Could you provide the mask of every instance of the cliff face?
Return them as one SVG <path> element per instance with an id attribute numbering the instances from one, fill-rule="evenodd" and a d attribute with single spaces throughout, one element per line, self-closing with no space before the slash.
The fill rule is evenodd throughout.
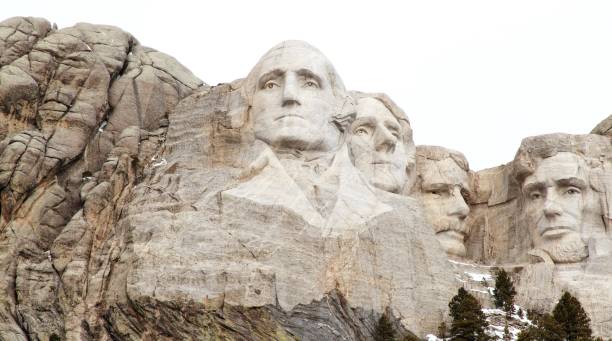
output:
<path id="1" fill-rule="evenodd" d="M 347 147 L 340 146 L 322 185 L 339 190 L 329 198 L 317 195 L 298 204 L 277 201 L 276 197 L 299 195 L 300 190 L 284 172 L 241 175 L 248 166 L 269 151 L 243 123 L 246 105 L 241 94 L 242 80 L 210 89 L 169 55 L 141 46 L 133 36 L 115 27 L 85 24 L 59 30 L 40 18 L 13 18 L 1 23 L 0 116 L 2 144 L 0 148 L 1 275 L 0 336 L 10 340 L 50 339 L 54 335 L 64 339 L 175 339 L 179 338 L 282 339 L 370 339 L 375 320 L 386 310 L 397 317 L 396 324 L 401 333 L 434 331 L 454 288 L 451 269 L 414 199 L 372 188 L 351 164 Z M 312 202 L 333 206 L 330 213 L 306 207 Z M 279 176 L 290 182 L 278 186 Z"/>
<path id="2" fill-rule="evenodd" d="M 525 139 L 515 159 L 506 165 L 474 173 L 461 153 L 434 146 L 415 147 L 408 118 L 388 96 L 347 91 L 329 60 L 306 42 L 283 42 L 266 53 L 246 78 L 210 88 L 172 57 L 139 44 L 130 34 L 112 26 L 81 24 L 59 30 L 41 18 L 13 18 L 0 23 L 0 291 L 0 340 L 155 340 L 159 339 L 302 340 L 370 340 L 379 316 L 387 312 L 401 335 L 433 333 L 448 314 L 448 302 L 460 285 L 479 293 L 481 283 L 462 280 L 471 268 L 501 266 L 511 269 L 518 286 L 518 303 L 527 308 L 549 310 L 563 290 L 569 290 L 583 302 L 597 335 L 612 337 L 611 256 L 610 220 L 612 203 L 611 142 L 606 118 L 590 135 L 546 135 Z M 541 214 L 552 196 L 559 207 L 555 213 Z M 546 191 L 560 183 L 555 193 Z M 564 212 L 575 212 L 571 221 Z"/>

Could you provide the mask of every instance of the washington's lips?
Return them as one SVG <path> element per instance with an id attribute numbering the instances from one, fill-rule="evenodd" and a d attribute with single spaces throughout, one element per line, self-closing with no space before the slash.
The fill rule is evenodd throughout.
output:
<path id="1" fill-rule="evenodd" d="M 280 116 L 276 118 L 275 117 L 275 121 L 280 120 L 284 118 L 293 117 L 297 118 L 304 119 L 301 115 L 295 114 L 284 114 Z"/>
<path id="2" fill-rule="evenodd" d="M 386 164 L 392 164 L 392 162 L 391 161 L 381 160 L 375 160 L 370 163 L 375 165 L 378 164 L 388 165 Z"/>

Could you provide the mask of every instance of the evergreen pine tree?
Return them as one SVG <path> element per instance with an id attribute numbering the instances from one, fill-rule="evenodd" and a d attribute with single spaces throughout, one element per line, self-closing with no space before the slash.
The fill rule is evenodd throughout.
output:
<path id="1" fill-rule="evenodd" d="M 380 317 L 376 325 L 374 333 L 374 341 L 395 341 L 395 331 L 392 324 L 389 319 L 386 313 L 383 313 Z"/>
<path id="2" fill-rule="evenodd" d="M 592 336 L 592 332 L 590 326 L 590 320 L 577 298 L 565 291 L 561 298 L 553 310 L 554 319 L 561 325 L 566 335 L 568 341 L 579 341 L 590 340 Z"/>
<path id="3" fill-rule="evenodd" d="M 489 339 L 485 331 L 488 324 L 477 300 L 463 288 L 460 288 L 449 304 L 450 313 L 453 320 L 451 326 L 451 340 L 456 341 L 480 341 Z"/>
<path id="4" fill-rule="evenodd" d="M 496 308 L 502 308 L 508 315 L 508 316 L 512 314 L 514 309 L 514 296 L 516 295 L 516 291 L 512 282 L 507 272 L 502 268 L 497 272 L 496 276 L 494 297 Z"/>
<path id="5" fill-rule="evenodd" d="M 416 336 L 413 334 L 411 333 L 407 335 L 401 340 L 404 341 L 420 341 L 420 339 Z"/>
<path id="6" fill-rule="evenodd" d="M 535 325 L 528 328 L 519 333 L 517 341 L 565 341 L 565 333 L 557 321 L 549 314 L 545 314 L 540 316 L 539 316 L 533 321 Z"/>
<path id="7" fill-rule="evenodd" d="M 541 331 L 542 339 L 548 341 L 566 341 L 566 334 L 562 327 L 554 317 L 550 314 L 545 314 L 540 317 L 538 321 L 538 325 Z"/>

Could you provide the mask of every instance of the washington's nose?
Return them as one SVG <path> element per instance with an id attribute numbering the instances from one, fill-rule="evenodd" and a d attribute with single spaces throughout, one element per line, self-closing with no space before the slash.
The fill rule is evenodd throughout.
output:
<path id="1" fill-rule="evenodd" d="M 562 213 L 562 209 L 558 203 L 556 199 L 557 199 L 553 191 L 549 191 L 549 193 L 547 193 L 546 198 L 544 203 L 544 207 L 543 211 L 546 218 L 551 219 L 552 219 L 561 215 Z"/>
<path id="2" fill-rule="evenodd" d="M 449 206 L 449 216 L 456 216 L 462 220 L 466 218 L 469 213 L 469 207 L 465 201 L 461 193 L 461 189 L 458 187 L 454 187 L 451 193 Z"/>
<path id="3" fill-rule="evenodd" d="M 291 74 L 288 74 L 285 79 L 282 95 L 283 95 L 282 100 L 282 105 L 285 106 L 297 105 L 301 105 L 298 99 L 298 90 L 299 92 L 297 81 Z"/>
<path id="4" fill-rule="evenodd" d="M 375 148 L 378 152 L 391 153 L 395 150 L 395 148 L 397 141 L 396 137 L 391 133 L 384 127 L 379 126 L 376 130 L 375 137 Z"/>

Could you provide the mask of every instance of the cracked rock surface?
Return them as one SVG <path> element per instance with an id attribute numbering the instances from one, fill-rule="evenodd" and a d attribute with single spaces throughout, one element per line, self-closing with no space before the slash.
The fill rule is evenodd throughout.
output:
<path id="1" fill-rule="evenodd" d="M 16 17 L 0 22 L 0 264 L 2 275 L 0 279 L 0 340 L 47 340 L 54 335 L 64 339 L 109 339 L 101 306 L 113 301 L 105 297 L 119 295 L 123 290 L 109 290 L 108 278 L 113 272 L 124 233 L 115 225 L 132 187 L 163 143 L 169 114 L 181 99 L 207 86 L 171 56 L 141 45 L 132 35 L 116 27 L 81 23 L 69 28 L 58 29 L 44 18 Z"/>

